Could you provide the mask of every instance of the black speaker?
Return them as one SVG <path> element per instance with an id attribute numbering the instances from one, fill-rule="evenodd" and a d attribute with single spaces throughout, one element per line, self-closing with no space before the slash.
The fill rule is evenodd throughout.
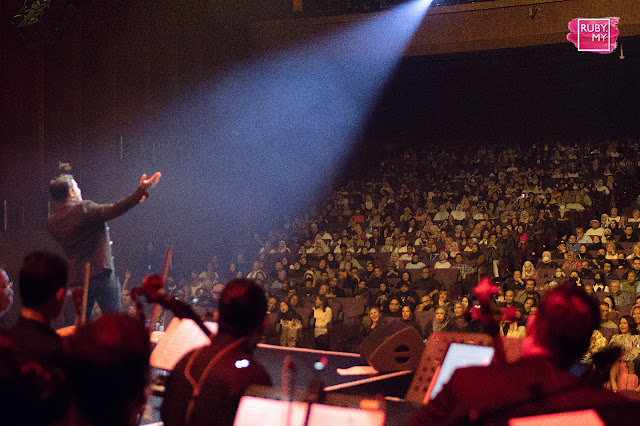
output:
<path id="1" fill-rule="evenodd" d="M 370 365 L 380 372 L 387 372 L 407 370 L 415 370 L 418 366 L 425 347 L 423 340 L 414 327 L 395 320 L 375 328 L 367 338 L 365 338 L 358 348 L 358 352 L 365 358 Z"/>

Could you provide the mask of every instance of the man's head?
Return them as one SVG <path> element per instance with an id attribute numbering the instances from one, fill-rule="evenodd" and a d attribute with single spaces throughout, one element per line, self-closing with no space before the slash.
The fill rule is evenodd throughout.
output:
<path id="1" fill-rule="evenodd" d="M 428 267 L 423 267 L 421 271 L 421 277 L 425 279 L 429 278 L 430 274 L 430 271 Z"/>
<path id="2" fill-rule="evenodd" d="M 536 315 L 531 319 L 527 330 L 529 334 L 525 345 L 533 343 L 538 346 L 547 350 L 552 360 L 559 368 L 567 369 L 583 355 L 589 346 L 590 340 L 593 330 L 598 329 L 600 324 L 600 315 L 597 302 L 586 294 L 582 288 L 567 284 L 562 284 L 547 293 L 546 297 L 540 305 Z"/>
<path id="3" fill-rule="evenodd" d="M 231 334 L 235 337 L 244 337 L 256 332 L 260 334 L 263 330 L 266 311 L 266 300 L 263 292 L 260 288 L 254 281 L 247 279 L 235 279 L 227 283 L 221 295 L 219 303 L 219 322 L 221 331 Z"/>
<path id="4" fill-rule="evenodd" d="M 599 303 L 600 317 L 601 321 L 607 321 L 610 310 L 608 303 L 604 302 Z"/>
<path id="5" fill-rule="evenodd" d="M 65 354 L 68 361 L 66 372 L 69 389 L 82 424 L 135 424 L 139 413 L 146 401 L 146 391 L 150 373 L 149 361 L 150 351 L 148 332 L 139 320 L 129 315 L 108 313 L 80 328 L 65 343 Z"/>
<path id="6" fill-rule="evenodd" d="M 512 290 L 507 290 L 504 297 L 507 304 L 512 304 L 514 301 L 515 296 L 515 292 Z"/>
<path id="7" fill-rule="evenodd" d="M 619 294 L 621 289 L 620 282 L 617 280 L 613 280 L 610 284 L 609 286 L 611 294 L 615 295 Z"/>
<path id="8" fill-rule="evenodd" d="M 528 279 L 526 280 L 525 281 L 525 288 L 527 292 L 531 292 L 535 290 L 535 285 L 536 283 L 534 279 Z"/>
<path id="9" fill-rule="evenodd" d="M 624 233 L 625 231 L 625 235 L 630 236 L 633 234 L 633 229 L 631 225 L 627 225 L 625 228 Z"/>
<path id="10" fill-rule="evenodd" d="M 77 201 L 82 201 L 82 194 L 73 176 L 69 174 L 61 174 L 61 175 L 51 180 L 49 186 L 50 193 L 53 199 L 57 202 L 64 202 L 69 198 L 79 200 Z"/>
<path id="11" fill-rule="evenodd" d="M 23 307 L 36 311 L 44 315 L 46 319 L 51 320 L 56 318 L 63 307 L 67 284 L 68 266 L 65 260 L 57 254 L 46 252 L 35 252 L 25 256 L 19 278 L 20 287 L 19 292 Z"/>

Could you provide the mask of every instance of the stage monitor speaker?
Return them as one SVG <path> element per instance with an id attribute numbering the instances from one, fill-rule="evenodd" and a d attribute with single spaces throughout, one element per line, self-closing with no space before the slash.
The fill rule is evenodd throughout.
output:
<path id="1" fill-rule="evenodd" d="M 436 371 L 441 365 L 448 349 L 451 343 L 459 343 L 486 346 L 493 346 L 493 340 L 490 335 L 477 333 L 441 332 L 435 332 L 430 335 L 411 384 L 405 398 L 408 401 L 414 402 L 422 404 L 434 375 Z M 523 338 L 504 338 L 503 342 L 507 362 L 513 362 L 520 358 Z"/>
<path id="2" fill-rule="evenodd" d="M 418 366 L 425 347 L 424 341 L 416 330 L 411 326 L 395 320 L 375 328 L 367 338 L 365 338 L 358 348 L 358 352 L 365 358 L 370 365 L 380 372 L 387 372 L 407 370 L 415 370 Z"/>

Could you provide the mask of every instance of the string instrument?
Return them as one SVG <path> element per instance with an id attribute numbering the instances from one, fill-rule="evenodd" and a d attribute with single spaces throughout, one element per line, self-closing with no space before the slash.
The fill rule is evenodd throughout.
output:
<path id="1" fill-rule="evenodd" d="M 499 308 L 493 303 L 493 296 L 498 293 L 498 287 L 487 277 L 483 277 L 473 291 L 477 295 L 480 306 L 470 310 L 470 315 L 472 319 L 481 320 L 486 333 L 492 337 L 495 351 L 492 364 L 497 365 L 506 364 L 506 357 L 503 339 L 500 332 L 500 323 L 503 321 L 514 321 L 516 317 L 516 308 Z"/>
<path id="2" fill-rule="evenodd" d="M 135 305 L 139 317 L 144 323 L 145 317 L 143 306 L 139 296 L 143 296 L 151 303 L 153 303 L 172 312 L 177 317 L 181 319 L 187 318 L 194 321 L 207 337 L 211 338 L 211 333 L 197 313 L 193 310 L 192 306 L 180 300 L 175 296 L 167 294 L 162 291 L 164 284 L 163 278 L 158 275 L 149 275 L 144 278 L 140 287 L 135 287 L 130 290 L 131 298 Z"/>

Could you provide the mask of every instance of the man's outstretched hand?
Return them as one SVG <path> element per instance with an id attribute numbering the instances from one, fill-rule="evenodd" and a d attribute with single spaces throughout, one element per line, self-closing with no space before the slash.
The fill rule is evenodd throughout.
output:
<path id="1" fill-rule="evenodd" d="M 142 175 L 140 181 L 140 187 L 142 187 L 145 192 L 154 187 L 155 187 L 161 177 L 161 173 L 159 172 L 155 172 L 151 177 L 147 179 L 147 175 L 145 174 Z M 140 201 L 143 202 L 146 198 L 146 194 Z"/>

